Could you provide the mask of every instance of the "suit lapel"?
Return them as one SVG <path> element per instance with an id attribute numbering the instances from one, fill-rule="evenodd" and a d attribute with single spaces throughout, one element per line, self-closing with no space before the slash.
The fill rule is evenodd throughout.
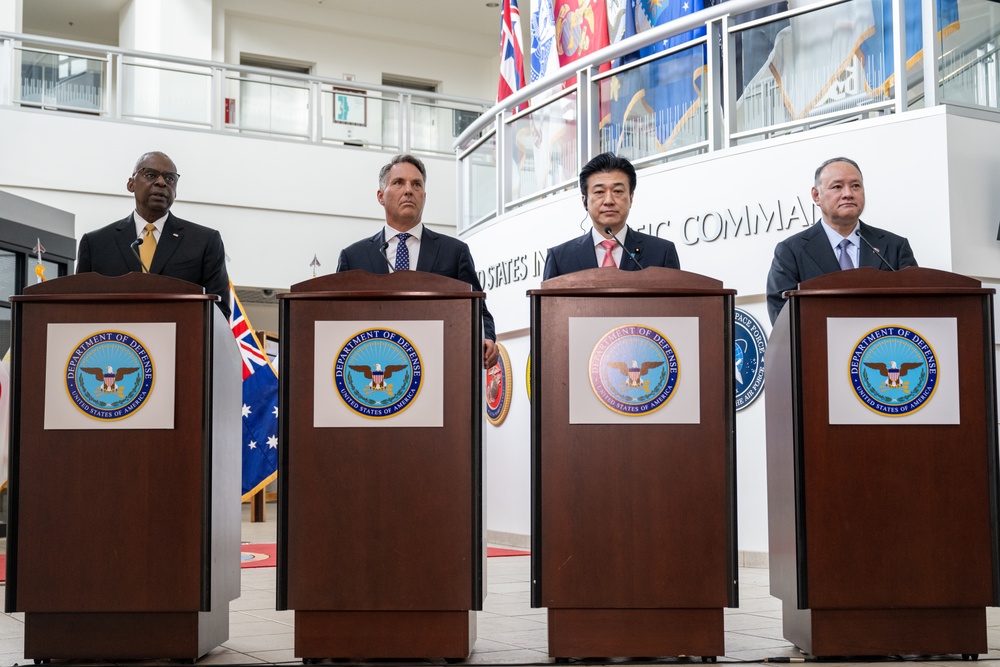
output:
<path id="1" fill-rule="evenodd" d="M 627 270 L 632 271 L 639 270 L 639 266 L 629 257 L 628 253 L 632 252 L 641 264 L 641 258 L 643 253 L 644 245 L 636 233 L 631 228 L 627 228 L 627 231 L 624 245 L 626 250 L 623 252 L 619 268 L 623 270 Z"/>
<path id="2" fill-rule="evenodd" d="M 184 223 L 169 212 L 162 231 L 149 269 L 149 273 L 161 274 L 173 254 L 179 246 L 183 238 L 184 232 Z"/>
<path id="3" fill-rule="evenodd" d="M 135 227 L 135 223 L 132 215 L 130 215 L 119 222 L 116 228 L 115 241 L 122 255 L 124 262 L 131 271 L 142 272 L 141 264 L 130 246 L 136 240 Z"/>
<path id="4" fill-rule="evenodd" d="M 420 271 L 429 272 L 433 272 L 440 246 L 438 242 L 438 235 L 424 227 L 420 241 L 420 245 L 417 265 L 416 269 Z"/>
<path id="5" fill-rule="evenodd" d="M 882 262 L 865 241 L 881 251 L 883 257 L 887 249 L 884 245 L 883 239 L 884 235 L 875 231 L 870 227 L 859 221 L 858 229 L 865 240 L 858 239 L 859 246 L 859 267 L 869 267 L 879 269 L 883 268 Z"/>
<path id="6" fill-rule="evenodd" d="M 840 266 L 831 246 L 825 231 L 818 222 L 812 226 L 812 233 L 808 235 L 804 248 L 805 252 L 815 261 L 822 271 L 821 275 L 841 270 Z"/>
<path id="7" fill-rule="evenodd" d="M 593 240 L 592 232 L 588 230 L 578 241 L 578 246 L 575 250 L 582 269 L 597 268 L 599 267 L 596 257 L 596 252 Z"/>
<path id="8" fill-rule="evenodd" d="M 383 243 L 386 239 L 384 237 L 384 229 L 372 237 L 368 246 L 368 256 L 371 266 L 371 272 L 378 274 L 388 274 L 388 269 L 387 260 L 380 250 Z"/>

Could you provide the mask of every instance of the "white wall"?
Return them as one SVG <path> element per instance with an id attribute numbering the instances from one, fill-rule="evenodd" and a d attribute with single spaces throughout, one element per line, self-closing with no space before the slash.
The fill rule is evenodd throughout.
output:
<path id="1" fill-rule="evenodd" d="M 281 13 L 282 3 L 269 3 L 265 0 L 216 0 L 214 59 L 239 64 L 241 53 L 257 54 L 315 64 L 312 74 L 341 79 L 345 73 L 354 74 L 358 82 L 381 84 L 383 73 L 439 82 L 438 93 L 489 100 L 495 99 L 498 71 L 494 59 L 475 54 L 479 38 L 452 29 L 415 26 L 399 21 L 383 21 L 364 15 L 296 4 L 294 22 Z M 499 18 L 497 44 L 499 50 Z M 419 40 L 413 31 L 420 31 Z"/>
<path id="2" fill-rule="evenodd" d="M 995 283 L 1000 277 L 1000 242 L 995 241 L 1000 214 L 1000 149 L 1000 117 L 939 108 L 899 116 L 851 123 L 641 170 L 629 225 L 675 242 L 683 269 L 716 277 L 738 291 L 737 306 L 750 312 L 770 332 L 764 301 L 765 283 L 775 244 L 811 224 L 819 215 L 810 198 L 814 169 L 825 159 L 843 154 L 858 161 L 864 173 L 867 199 L 864 221 L 907 236 L 921 266 L 966 272 Z M 545 248 L 581 234 L 585 212 L 576 189 L 527 206 L 465 237 L 488 284 L 499 268 L 515 267 L 510 282 L 488 289 L 488 301 L 505 344 L 521 352 L 512 356 L 515 400 L 522 396 L 529 313 L 525 291 L 539 287 Z M 739 546 L 741 551 L 767 552 L 766 481 L 764 426 L 764 396 L 737 415 L 737 455 Z M 489 528 L 500 525 L 505 532 L 528 533 L 531 520 L 518 474 L 530 467 L 528 412 L 513 409 L 503 426 L 488 429 L 490 454 L 501 460 L 502 468 L 490 471 Z M 705 220 L 708 234 L 699 239 L 697 232 Z"/>

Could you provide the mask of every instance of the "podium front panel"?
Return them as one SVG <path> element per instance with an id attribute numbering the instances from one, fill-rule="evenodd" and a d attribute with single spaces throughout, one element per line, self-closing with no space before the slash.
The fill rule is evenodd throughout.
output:
<path id="1" fill-rule="evenodd" d="M 207 313 L 213 304 L 193 306 L 190 302 L 139 303 L 128 308 L 130 322 L 176 322 L 176 405 L 173 429 L 116 430 L 103 437 L 89 430 L 45 430 L 43 394 L 23 393 L 19 404 L 16 493 L 19 506 L 16 541 L 18 575 L 16 585 L 17 611 L 62 612 L 207 611 L 209 579 L 203 501 L 212 481 L 204 477 L 207 453 L 199 436 L 207 434 L 204 419 L 205 380 L 212 372 L 206 365 L 206 350 L 211 350 Z M 108 310 L 93 302 L 52 304 L 32 301 L 17 305 L 19 358 L 23 361 L 20 372 L 41 372 L 47 362 L 46 333 L 48 322 L 87 323 L 106 321 Z M 42 378 L 22 378 L 22 385 L 41 387 Z M 122 321 L 118 310 L 113 321 Z M 198 435 L 178 438 L 179 433 Z"/>
<path id="2" fill-rule="evenodd" d="M 476 564 L 470 556 L 480 542 L 476 532 L 479 496 L 475 467 L 480 465 L 473 418 L 482 414 L 476 388 L 467 386 L 472 361 L 478 355 L 468 332 L 478 330 L 478 309 L 470 298 L 425 300 L 335 298 L 323 299 L 290 299 L 283 303 L 282 371 L 296 380 L 283 388 L 287 464 L 282 472 L 280 532 L 284 535 L 286 561 L 279 573 L 279 588 L 285 588 L 287 608 L 303 611 L 473 610 L 480 604 L 473 597 Z M 315 428 L 313 422 L 315 323 L 334 320 L 371 322 L 442 320 L 445 385 L 443 427 Z M 345 341 L 319 341 L 339 348 Z"/>
<path id="3" fill-rule="evenodd" d="M 797 331 L 799 369 L 808 368 L 809 381 L 801 383 L 802 430 L 798 458 L 804 524 L 800 538 L 806 549 L 798 556 L 805 589 L 799 591 L 800 607 L 834 609 L 947 608 L 991 606 L 994 598 L 994 522 L 990 459 L 995 460 L 994 440 L 985 436 L 991 424 L 982 397 L 992 395 L 991 361 L 983 344 L 984 301 L 982 295 L 948 296 L 866 298 L 861 301 L 852 297 L 797 298 L 790 316 Z M 856 318 L 873 312 L 888 325 L 908 318 L 951 317 L 957 321 L 958 369 L 941 368 L 941 373 L 958 371 L 961 416 L 959 424 L 905 424 L 888 415 L 878 424 L 830 424 L 827 364 L 827 321 L 832 318 Z"/>
<path id="4" fill-rule="evenodd" d="M 534 472 L 536 520 L 533 555 L 539 574 L 532 604 L 552 609 L 717 608 L 735 604 L 734 443 L 732 300 L 721 296 L 646 297 L 546 296 L 543 289 L 534 296 L 539 340 L 533 345 L 533 391 L 541 424 L 537 425 Z M 700 415 L 697 424 L 570 424 L 568 355 L 569 319 L 613 316 L 623 324 L 642 323 L 643 318 L 698 318 Z"/>

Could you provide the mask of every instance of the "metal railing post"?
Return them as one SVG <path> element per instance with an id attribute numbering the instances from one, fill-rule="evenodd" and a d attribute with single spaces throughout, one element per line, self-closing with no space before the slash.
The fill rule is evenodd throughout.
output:
<path id="1" fill-rule="evenodd" d="M 14 83 L 17 79 L 13 40 L 9 39 L 3 39 L 0 43 L 0 106 L 9 106 L 13 105 L 13 98 Z"/>
<path id="2" fill-rule="evenodd" d="M 893 34 L 892 33 L 893 46 L 892 53 L 893 63 L 895 99 L 894 112 L 898 114 L 903 113 L 908 109 L 908 85 L 906 49 L 906 36 L 905 23 L 906 17 L 905 0 L 892 0 Z"/>
<path id="3" fill-rule="evenodd" d="M 322 141 L 323 122 L 323 111 L 321 85 L 318 81 L 311 81 L 309 84 L 309 105 L 308 128 L 309 140 L 314 143 L 318 143 Z"/>
<path id="4" fill-rule="evenodd" d="M 921 5 L 924 94 L 924 108 L 936 107 L 940 102 L 940 89 L 938 71 L 941 58 L 941 47 L 938 37 L 939 30 L 937 4 L 936 0 L 922 0 Z"/>
<path id="5" fill-rule="evenodd" d="M 598 71 L 596 65 L 577 71 L 577 173 L 582 170 L 585 164 L 596 155 L 596 151 L 600 148 L 600 95 L 599 90 L 600 82 L 593 82 L 593 75 Z"/>
<path id="6" fill-rule="evenodd" d="M 124 56 L 118 55 L 115 65 L 115 98 L 114 111 L 111 117 L 118 119 L 122 118 L 123 112 L 124 80 Z"/>
<path id="7" fill-rule="evenodd" d="M 399 123 L 399 134 L 400 152 L 407 153 L 410 151 L 411 135 L 412 112 L 411 105 L 412 96 L 408 94 L 404 94 L 400 96 Z"/>
<path id="8" fill-rule="evenodd" d="M 506 121 L 507 111 L 502 109 L 495 117 L 496 129 L 497 190 L 496 217 L 502 216 L 505 212 L 506 203 L 512 199 L 512 177 L 513 161 L 506 159 L 512 139 L 510 126 Z"/>
<path id="9" fill-rule="evenodd" d="M 214 66 L 211 71 L 212 73 L 212 91 L 210 103 L 210 110 L 211 126 L 213 130 L 219 131 L 223 129 L 225 124 L 225 90 L 224 85 L 225 77 L 225 73 L 223 69 Z"/>
<path id="10" fill-rule="evenodd" d="M 706 76 L 703 82 L 706 90 L 708 151 L 718 151 L 726 145 L 724 135 L 728 137 L 728 132 L 724 132 L 725 122 L 735 107 L 731 102 L 730 93 L 726 89 L 725 83 L 732 68 L 727 67 L 725 41 L 728 16 L 718 20 L 712 21 L 708 24 L 706 50 Z M 723 106 L 732 104 L 725 111 Z"/>

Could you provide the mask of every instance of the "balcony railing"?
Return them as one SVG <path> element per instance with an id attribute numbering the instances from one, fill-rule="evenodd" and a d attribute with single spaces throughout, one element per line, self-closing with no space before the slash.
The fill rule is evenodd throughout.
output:
<path id="1" fill-rule="evenodd" d="M 771 0 L 731 0 L 642 33 L 583 58 L 506 99 L 467 128 L 455 143 L 459 164 L 459 229 L 461 233 L 526 203 L 574 186 L 581 167 L 597 153 L 612 151 L 642 167 L 835 123 L 947 103 L 997 111 L 1000 86 L 1000 4 L 989 0 L 826 0 L 775 13 Z M 673 47 L 624 64 L 615 61 L 672 38 Z"/>
<path id="2" fill-rule="evenodd" d="M 453 143 L 466 127 L 490 107 L 488 101 L 399 88 L 129 50 L 30 35 L 0 32 L 0 106 L 20 106 L 96 115 L 121 120 L 208 129 L 221 132 L 274 137 L 288 140 L 356 146 L 381 150 L 453 155 Z"/>

